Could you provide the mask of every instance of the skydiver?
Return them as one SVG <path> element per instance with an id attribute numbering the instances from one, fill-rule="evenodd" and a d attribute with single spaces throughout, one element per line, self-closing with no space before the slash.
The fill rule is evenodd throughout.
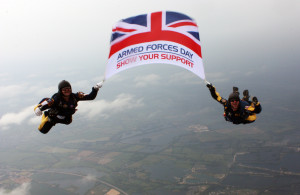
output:
<path id="1" fill-rule="evenodd" d="M 262 107 L 261 109 L 260 101 L 259 103 L 257 97 L 253 97 L 251 102 L 249 99 L 249 93 L 248 89 L 243 91 L 243 96 L 242 100 L 240 99 L 238 89 L 237 87 L 233 87 L 233 91 L 229 96 L 228 100 L 225 99 L 220 96 L 213 85 L 209 83 L 207 86 L 210 91 L 212 97 L 224 106 L 224 117 L 226 121 L 231 122 L 234 124 L 245 124 L 254 122 L 256 119 L 256 114 L 260 114 Z"/>
<path id="2" fill-rule="evenodd" d="M 77 110 L 76 108 L 78 104 L 77 103 L 78 101 L 93 100 L 96 98 L 98 91 L 102 86 L 102 83 L 97 83 L 92 89 L 89 95 L 82 92 L 72 93 L 72 88 L 70 83 L 66 80 L 62 80 L 58 86 L 58 92 L 53 95 L 51 99 L 49 98 L 44 98 L 34 109 L 35 114 L 42 117 L 41 123 L 38 128 L 42 134 L 47 134 L 50 130 L 56 123 L 60 123 L 68 125 L 72 122 L 72 116 Z"/>

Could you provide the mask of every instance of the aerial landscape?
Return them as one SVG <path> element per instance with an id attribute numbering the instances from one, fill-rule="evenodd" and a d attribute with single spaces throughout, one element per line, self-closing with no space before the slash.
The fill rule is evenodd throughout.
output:
<path id="1" fill-rule="evenodd" d="M 164 2 L 158 7 L 150 3 L 133 1 L 136 7 L 117 1 L 125 9 L 117 8 L 115 14 L 101 23 L 114 7 L 110 2 L 56 1 L 45 3 L 32 0 L 27 3 L 16 1 L 0 1 L 0 26 L 6 27 L 0 33 L 0 62 L 1 66 L 0 87 L 0 195 L 50 195 L 54 194 L 65 195 L 141 195 L 184 195 L 207 194 L 214 195 L 229 194 L 248 195 L 300 194 L 300 188 L 300 117 L 300 93 L 296 85 L 300 82 L 299 72 L 300 26 L 298 21 L 300 2 L 293 0 L 288 3 L 256 0 L 248 4 L 232 0 L 225 3 L 190 0 L 186 3 L 169 1 Z M 88 94 L 94 85 L 103 79 L 109 48 L 111 25 L 120 19 L 134 15 L 164 9 L 186 12 L 198 22 L 206 79 L 213 84 L 222 97 L 227 98 L 234 86 L 239 87 L 240 93 L 247 88 L 251 96 L 257 96 L 263 108 L 254 123 L 235 125 L 224 120 L 223 107 L 211 97 L 204 81 L 189 71 L 167 64 L 151 64 L 124 71 L 105 81 L 95 100 L 80 103 L 70 125 L 56 124 L 48 134 L 41 134 L 37 128 L 42 118 L 34 115 L 33 108 L 43 97 L 50 97 L 57 92 L 57 84 L 64 78 L 71 83 L 73 92 L 82 91 Z"/>
<path id="2" fill-rule="evenodd" d="M 195 108 L 189 108 L 190 113 L 183 109 L 179 113 L 169 112 L 172 108 L 160 105 L 154 101 L 150 109 L 157 109 L 160 113 L 150 117 L 141 111 L 147 106 L 136 107 L 126 113 L 116 113 L 113 118 L 100 119 L 96 122 L 85 123 L 84 118 L 75 118 L 76 122 L 66 127 L 57 125 L 51 134 L 41 136 L 37 130 L 20 130 L 20 134 L 11 137 L 8 130 L 1 132 L 1 157 L 1 172 L 0 176 L 1 187 L 5 189 L 14 189 L 18 186 L 25 183 L 30 184 L 30 194 L 73 194 L 104 194 L 113 189 L 123 194 L 237 194 L 279 194 L 286 193 L 295 194 L 300 190 L 299 149 L 299 130 L 292 125 L 279 127 L 279 123 L 265 127 L 263 123 L 264 117 L 255 122 L 262 125 L 250 125 L 234 126 L 226 124 L 220 116 L 214 116 L 207 113 L 205 104 Z M 179 97 L 170 98 L 171 107 L 180 108 L 177 104 L 192 98 L 197 95 L 191 94 L 183 100 Z M 150 102 L 153 97 L 144 97 L 144 102 Z M 174 88 L 169 88 L 164 91 L 170 93 Z M 186 89 L 178 87 L 185 94 Z M 273 112 L 265 108 L 264 112 Z M 214 120 L 220 120 L 214 126 Z M 25 125 L 22 129 L 31 128 Z"/>

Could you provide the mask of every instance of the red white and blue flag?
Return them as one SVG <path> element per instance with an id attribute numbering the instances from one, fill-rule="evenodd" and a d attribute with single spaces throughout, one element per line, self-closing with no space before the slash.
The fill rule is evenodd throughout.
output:
<path id="1" fill-rule="evenodd" d="M 106 70 L 105 78 L 107 79 L 119 72 L 130 68 L 145 64 L 160 63 L 176 65 L 186 69 L 198 75 L 200 78 L 205 79 L 204 69 L 203 67 L 200 41 L 198 29 L 196 22 L 188 16 L 181 13 L 168 11 L 161 11 L 127 18 L 117 22 L 112 31 L 110 52 Z"/>

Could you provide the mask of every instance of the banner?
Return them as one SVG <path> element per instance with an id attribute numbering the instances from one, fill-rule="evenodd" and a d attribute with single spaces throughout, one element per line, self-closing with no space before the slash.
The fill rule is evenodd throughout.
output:
<path id="1" fill-rule="evenodd" d="M 156 12 L 132 17 L 119 21 L 112 30 L 111 45 L 105 76 L 106 79 L 124 70 L 145 64 L 162 63 L 175 65 L 186 69 L 194 73 L 201 78 L 205 79 L 198 28 L 194 20 L 183 14 L 175 12 L 165 11 L 161 12 Z"/>

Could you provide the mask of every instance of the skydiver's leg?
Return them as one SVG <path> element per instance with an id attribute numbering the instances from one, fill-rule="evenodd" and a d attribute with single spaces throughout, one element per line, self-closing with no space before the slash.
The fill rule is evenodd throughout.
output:
<path id="1" fill-rule="evenodd" d="M 253 96 L 255 97 L 252 97 L 252 101 L 249 100 L 250 105 L 253 107 L 254 107 L 254 109 L 253 113 L 259 114 L 261 111 L 262 110 L 260 102 L 259 103 L 257 97 Z"/>
<path id="2" fill-rule="evenodd" d="M 255 107 L 254 113 L 259 114 L 260 113 L 262 109 L 260 103 L 255 104 L 253 103 Z"/>
<path id="3" fill-rule="evenodd" d="M 54 125 L 54 124 L 50 122 L 46 122 L 42 128 L 40 129 L 39 129 L 41 133 L 46 134 L 47 134 Z"/>
<path id="4" fill-rule="evenodd" d="M 247 89 L 243 91 L 243 96 L 242 100 L 249 102 L 249 96 L 250 98 L 249 94 L 249 91 Z"/>
<path id="5" fill-rule="evenodd" d="M 41 133 L 46 134 L 50 131 L 50 129 L 56 124 L 52 122 L 51 122 L 48 116 L 47 117 L 47 113 L 46 112 L 46 116 L 45 113 L 42 115 L 42 119 L 41 123 L 38 128 L 39 129 Z"/>
<path id="6" fill-rule="evenodd" d="M 238 93 L 239 95 L 239 93 L 238 89 L 239 91 L 238 87 L 233 86 L 233 91 L 234 93 Z"/>
<path id="7" fill-rule="evenodd" d="M 72 122 L 72 116 L 61 116 L 57 115 L 55 118 L 55 123 L 59 123 L 63 124 L 68 125 Z"/>

